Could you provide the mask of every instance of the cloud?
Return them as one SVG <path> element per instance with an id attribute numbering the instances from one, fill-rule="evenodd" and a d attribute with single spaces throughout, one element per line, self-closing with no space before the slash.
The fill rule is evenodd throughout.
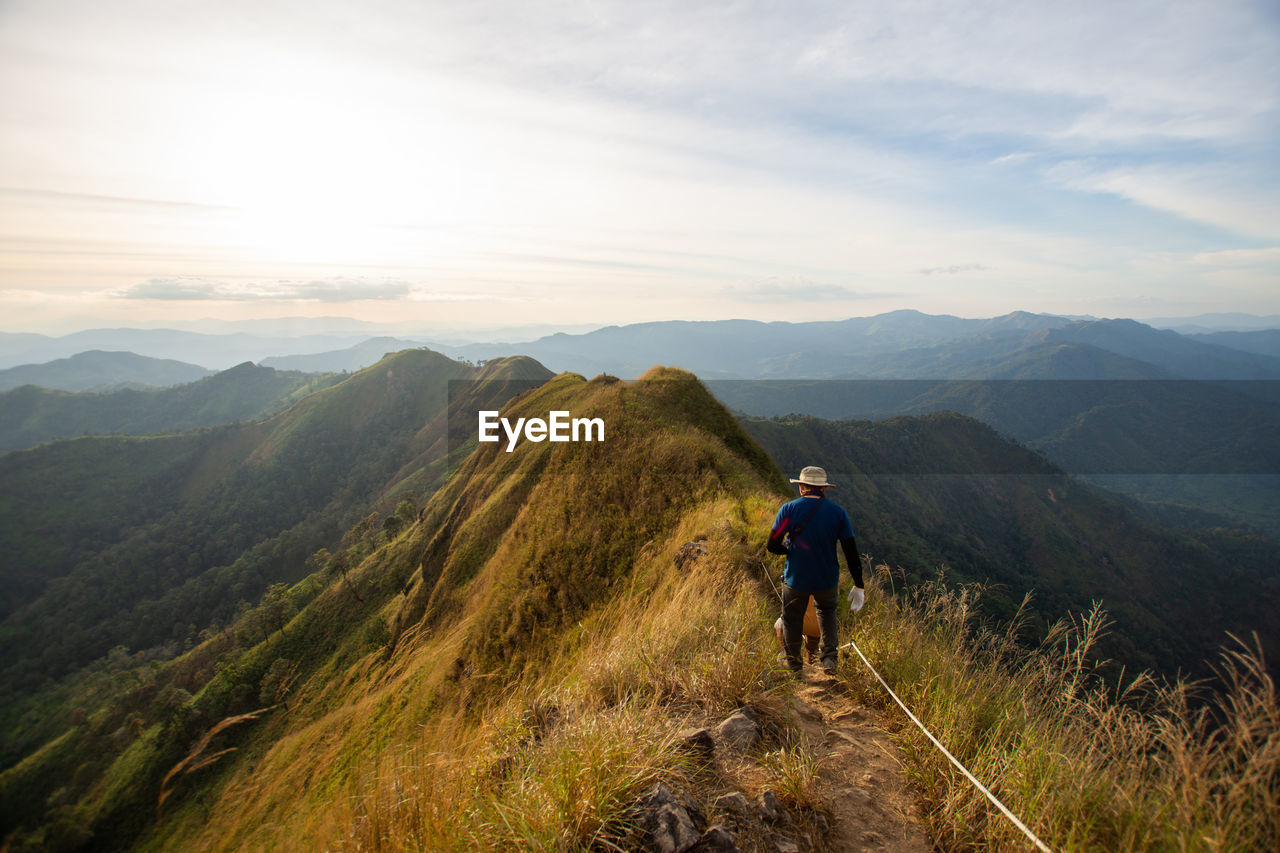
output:
<path id="1" fill-rule="evenodd" d="M 21 235 L 24 265 L 48 270 L 43 280 L 117 288 L 115 309 L 180 313 L 185 305 L 364 302 L 364 310 L 487 317 L 485 304 L 525 300 L 511 314 L 613 321 L 650 311 L 749 310 L 771 315 L 790 302 L 798 312 L 880 299 L 922 299 L 926 310 L 952 299 L 951 277 L 970 274 L 972 295 L 1007 309 L 1025 280 L 1037 280 L 1046 310 L 1086 311 L 1094 293 L 1144 292 L 1155 279 L 1135 273 L 1135 256 L 1177 256 L 1180 276 L 1204 276 L 1213 264 L 1237 272 L 1246 258 L 1185 261 L 1190 255 L 1275 245 L 1280 231 L 1274 137 L 1280 94 L 1273 82 L 1280 30 L 1266 2 L 1231 0 L 1208 4 L 1081 0 L 1068 6 L 995 2 L 844 3 L 833 0 L 707 4 L 605 0 L 559 7 L 506 0 L 459 4 L 386 0 L 372 16 L 348 0 L 271 4 L 240 0 L 156 17 L 145 0 L 74 4 L 12 0 L 0 31 L 0 103 L 16 118 L 0 140 L 0 234 Z M 27 267 L 9 264 L 0 282 L 33 286 Z M 983 257 L 987 268 L 955 257 Z"/>
<path id="2" fill-rule="evenodd" d="M 765 302 L 823 302 L 853 300 L 870 300 L 901 297 L 905 294 L 887 293 L 863 293 L 841 285 L 824 283 L 802 278 L 769 277 L 746 282 L 725 289 L 725 294 L 732 298 Z"/>
<path id="3" fill-rule="evenodd" d="M 1173 214 L 1186 220 L 1207 224 L 1236 234 L 1271 240 L 1280 237 L 1280 203 L 1276 202 L 1278 183 L 1273 171 L 1255 169 L 1252 165 L 1241 163 L 1159 163 L 1147 165 L 1108 167 L 1100 160 L 1085 159 L 1063 162 L 1047 170 L 1046 177 L 1053 184 L 1079 192 L 1111 194 L 1148 208 Z"/>
<path id="4" fill-rule="evenodd" d="M 119 298 L 134 299 L 145 299 L 171 301 L 188 300 L 208 300 L 229 298 L 225 294 L 226 285 L 203 279 L 179 278 L 153 278 L 135 285 L 119 293 Z"/>
<path id="5" fill-rule="evenodd" d="M 1280 265 L 1280 247 L 1267 247 L 1269 248 L 1229 250 L 1196 254 L 1192 259 L 1192 263 L 1203 265 L 1229 267 L 1263 267 Z"/>
<path id="6" fill-rule="evenodd" d="M 401 281 L 352 278 L 317 279 L 302 281 L 283 280 L 237 284 L 196 277 L 153 278 L 118 293 L 118 298 L 170 301 L 184 300 L 250 302 L 259 301 L 310 301 L 334 303 L 374 300 L 394 300 L 409 297 L 412 289 L 409 284 Z"/>
<path id="7" fill-rule="evenodd" d="M 986 271 L 988 267 L 978 264 L 971 263 L 969 264 L 954 264 L 943 267 L 922 268 L 917 271 L 924 276 L 930 276 L 936 274 L 943 274 L 954 275 L 966 272 L 977 271 Z"/>

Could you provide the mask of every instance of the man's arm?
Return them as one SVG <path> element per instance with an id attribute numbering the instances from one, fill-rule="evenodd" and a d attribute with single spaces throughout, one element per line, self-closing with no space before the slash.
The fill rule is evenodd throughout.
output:
<path id="1" fill-rule="evenodd" d="M 788 555 L 788 550 L 784 541 L 785 535 L 789 527 L 789 519 L 781 516 L 770 532 L 766 547 L 768 551 L 775 554 L 784 555 Z"/>
<path id="2" fill-rule="evenodd" d="M 841 545 L 849 572 L 856 588 L 863 588 L 864 584 L 862 570 L 862 566 L 855 538 L 850 536 L 840 540 Z"/>

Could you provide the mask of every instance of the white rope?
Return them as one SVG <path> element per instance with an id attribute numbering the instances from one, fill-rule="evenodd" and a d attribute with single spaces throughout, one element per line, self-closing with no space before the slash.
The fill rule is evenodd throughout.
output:
<path id="1" fill-rule="evenodd" d="M 1044 853 L 1052 853 L 1051 849 L 1044 843 L 947 750 L 907 707 L 875 669 L 852 640 L 843 647 L 847 648 L 852 647 L 885 689 L 911 720 L 951 762 L 974 785 L 1019 829 Z"/>

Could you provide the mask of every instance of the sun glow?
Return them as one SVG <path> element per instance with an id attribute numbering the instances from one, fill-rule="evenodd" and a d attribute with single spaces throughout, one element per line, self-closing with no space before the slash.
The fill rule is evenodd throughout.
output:
<path id="1" fill-rule="evenodd" d="M 182 175 L 190 194 L 224 207 L 226 236 L 234 244 L 251 248 L 268 260 L 345 264 L 381 264 L 405 262 L 415 251 L 416 242 L 407 232 L 412 228 L 456 226 L 488 220 L 502 191 L 502 148 L 484 123 L 473 122 L 427 86 L 408 90 L 404 82 L 339 79 L 320 68 L 296 69 L 229 86 L 216 101 L 204 104 L 185 130 L 188 143 L 174 173 Z"/>

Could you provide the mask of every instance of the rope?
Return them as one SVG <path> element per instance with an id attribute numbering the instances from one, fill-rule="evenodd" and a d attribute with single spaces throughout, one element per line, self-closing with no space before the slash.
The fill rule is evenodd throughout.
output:
<path id="1" fill-rule="evenodd" d="M 975 786 L 1043 853 L 1052 853 L 1051 849 L 1043 842 L 996 797 L 967 769 L 959 762 L 907 707 L 875 669 L 855 643 L 851 641 L 842 648 L 852 647 L 858 655 L 885 689 L 911 720 L 969 781 Z"/>
<path id="2" fill-rule="evenodd" d="M 907 716 L 971 783 L 975 786 L 1043 853 L 1054 853 L 1051 849 L 1042 841 L 1010 810 L 946 749 L 943 745 L 920 721 L 897 695 L 857 646 L 855 642 L 851 641 L 841 648 L 853 648 L 867 667 Z M 766 568 L 766 575 L 780 600 L 783 596 Z M 863 559 L 865 569 L 869 563 L 869 559 Z M 761 561 L 762 568 L 766 565 Z"/>

